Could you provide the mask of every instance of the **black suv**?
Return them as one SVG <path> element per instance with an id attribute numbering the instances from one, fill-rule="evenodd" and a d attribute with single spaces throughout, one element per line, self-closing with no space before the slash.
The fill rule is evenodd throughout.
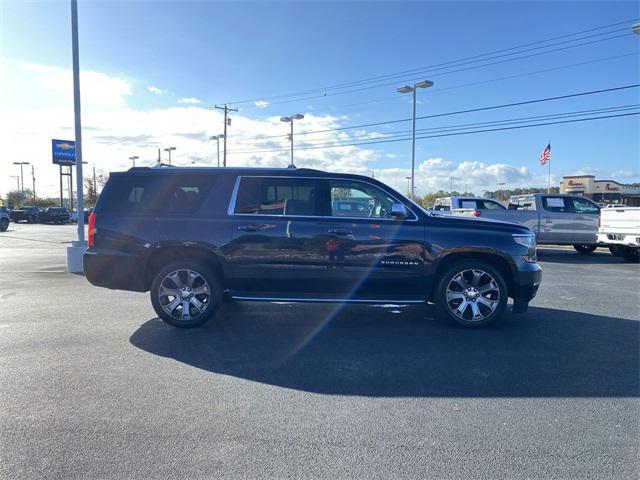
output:
<path id="1" fill-rule="evenodd" d="M 89 248 L 84 255 L 84 272 L 93 285 L 133 291 L 150 291 L 153 308 L 164 321 L 177 327 L 197 327 L 213 317 L 224 300 L 387 303 L 435 303 L 439 314 L 471 327 L 486 325 L 502 316 L 509 296 L 514 299 L 513 312 L 524 312 L 538 290 L 542 271 L 536 262 L 535 235 L 527 228 L 516 224 L 460 217 L 442 217 L 431 215 L 396 191 L 374 179 L 356 175 L 329 173 L 310 169 L 170 168 L 133 168 L 126 172 L 112 173 L 89 220 Z"/>

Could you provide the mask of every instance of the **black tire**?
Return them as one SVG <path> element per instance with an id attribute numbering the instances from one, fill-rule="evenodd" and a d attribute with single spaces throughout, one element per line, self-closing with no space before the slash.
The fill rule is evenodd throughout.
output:
<path id="1" fill-rule="evenodd" d="M 583 245 L 579 244 L 574 244 L 573 246 L 576 251 L 580 254 L 589 254 L 593 253 L 596 249 L 598 245 L 588 244 Z"/>
<path id="2" fill-rule="evenodd" d="M 222 304 L 222 285 L 217 275 L 207 266 L 200 262 L 185 259 L 172 262 L 162 269 L 156 274 L 152 283 L 150 292 L 151 302 L 156 313 L 163 321 L 175 327 L 182 328 L 190 328 L 202 326 L 214 316 Z M 178 279 L 186 287 L 188 283 L 184 273 L 193 272 L 203 279 L 208 286 L 208 294 L 191 294 L 191 298 L 185 298 L 189 309 L 188 319 L 183 318 L 184 303 L 181 297 L 160 294 L 161 284 L 165 289 L 169 287 L 173 290 L 179 291 L 179 284 L 166 278 L 176 271 L 183 272 L 178 275 Z M 192 314 L 194 306 L 190 302 L 197 299 L 200 304 L 205 304 L 204 310 L 197 314 Z M 195 289 L 203 285 L 197 278 L 191 286 Z M 178 302 L 170 314 L 167 310 L 174 301 Z"/>
<path id="3" fill-rule="evenodd" d="M 0 220 L 0 232 L 3 232 L 7 230 L 8 228 L 9 223 L 8 219 L 4 218 L 3 218 L 1 219 Z"/>
<path id="4" fill-rule="evenodd" d="M 615 256 L 621 256 L 620 246 L 618 245 L 609 245 L 609 247 L 608 247 L 611 254 Z"/>
<path id="5" fill-rule="evenodd" d="M 632 247 L 624 246 L 620 246 L 620 252 L 619 256 L 623 258 L 626 262 L 633 263 L 640 263 L 640 249 Z"/>
<path id="6" fill-rule="evenodd" d="M 464 327 L 471 328 L 483 327 L 495 322 L 501 318 L 506 307 L 508 296 L 508 289 L 502 274 L 495 268 L 485 261 L 469 259 L 456 262 L 449 266 L 440 276 L 434 294 L 433 300 L 436 306 L 436 313 L 439 318 L 453 320 Z M 471 279 L 475 272 L 485 272 L 478 279 L 475 292 L 467 292 L 477 299 L 484 296 L 486 300 L 496 305 L 491 308 L 483 304 L 478 304 L 476 299 L 472 301 L 483 317 L 474 319 L 474 310 L 469 301 L 462 299 L 458 304 L 457 299 L 448 299 L 448 289 L 453 296 L 458 293 L 465 295 L 465 290 L 451 292 L 455 285 L 462 287 L 455 279 L 462 273 L 466 276 L 462 280 L 470 280 L 467 272 L 471 272 Z M 491 284 L 490 277 L 496 287 L 484 295 L 477 291 Z M 470 304 L 463 308 L 461 317 L 453 311 L 458 310 L 464 301 Z"/>

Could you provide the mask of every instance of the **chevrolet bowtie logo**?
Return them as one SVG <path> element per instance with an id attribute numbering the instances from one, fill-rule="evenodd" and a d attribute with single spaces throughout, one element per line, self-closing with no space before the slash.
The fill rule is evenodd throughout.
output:
<path id="1" fill-rule="evenodd" d="M 73 149 L 76 147 L 67 143 L 61 143 L 57 145 L 57 147 L 63 150 L 68 150 Z"/>

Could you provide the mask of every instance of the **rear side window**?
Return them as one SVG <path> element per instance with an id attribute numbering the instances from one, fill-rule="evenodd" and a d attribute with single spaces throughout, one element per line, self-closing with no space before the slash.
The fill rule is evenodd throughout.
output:
<path id="1" fill-rule="evenodd" d="M 492 201 L 488 200 L 480 200 L 478 201 L 480 209 L 495 210 L 504 210 L 505 208 L 504 206 L 497 202 Z"/>
<path id="2" fill-rule="evenodd" d="M 238 191 L 234 213 L 239 214 L 280 215 L 316 216 L 316 196 L 318 189 L 318 181 L 313 179 L 280 178 L 274 177 L 242 177 Z"/>
<path id="3" fill-rule="evenodd" d="M 578 198 L 567 198 L 570 205 L 572 212 L 579 213 L 583 213 L 594 214 L 599 213 L 599 209 L 596 205 L 589 201 L 584 199 Z"/>
<path id="4" fill-rule="evenodd" d="M 115 176 L 111 178 L 106 196 L 101 203 L 101 211 L 108 213 L 123 213 L 159 216 L 165 214 L 171 214 L 194 213 L 198 211 L 204 199 L 216 181 L 216 175 L 186 174 L 180 175 L 153 175 L 121 177 Z"/>

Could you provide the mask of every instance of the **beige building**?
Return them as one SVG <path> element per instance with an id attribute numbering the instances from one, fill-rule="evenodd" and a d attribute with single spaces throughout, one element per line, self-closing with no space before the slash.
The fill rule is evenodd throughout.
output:
<path id="1" fill-rule="evenodd" d="M 640 184 L 623 184 L 613 180 L 597 180 L 594 175 L 579 175 L 575 176 L 564 176 L 560 184 L 560 194 L 571 194 L 584 196 L 600 203 L 620 203 L 631 206 L 640 206 Z"/>

